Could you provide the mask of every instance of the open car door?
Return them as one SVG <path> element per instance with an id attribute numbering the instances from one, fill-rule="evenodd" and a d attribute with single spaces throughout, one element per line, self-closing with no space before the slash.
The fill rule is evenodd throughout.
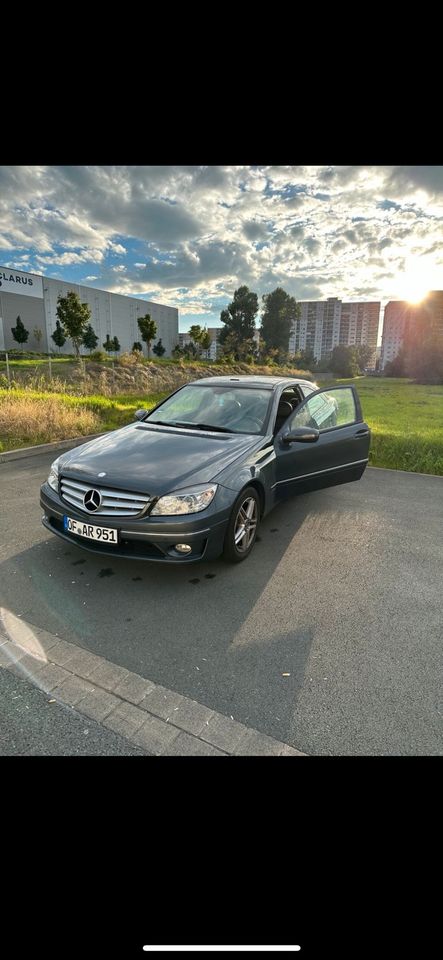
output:
<path id="1" fill-rule="evenodd" d="M 359 398 L 354 385 L 340 385 L 314 392 L 289 416 L 275 437 L 276 469 L 276 494 L 278 500 L 299 492 L 304 492 L 360 479 L 367 465 L 370 441 L 370 429 L 363 419 Z"/>

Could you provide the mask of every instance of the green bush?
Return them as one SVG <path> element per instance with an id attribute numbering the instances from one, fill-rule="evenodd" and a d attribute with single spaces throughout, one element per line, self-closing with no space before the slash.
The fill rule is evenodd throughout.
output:
<path id="1" fill-rule="evenodd" d="M 102 350 L 96 350 L 89 355 L 89 359 L 94 361 L 101 362 L 106 361 L 108 358 L 106 353 Z"/>

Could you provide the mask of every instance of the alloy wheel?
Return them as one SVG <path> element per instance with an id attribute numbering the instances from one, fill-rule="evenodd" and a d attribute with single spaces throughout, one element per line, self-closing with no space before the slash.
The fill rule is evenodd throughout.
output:
<path id="1" fill-rule="evenodd" d="M 255 536 L 258 519 L 258 510 L 257 501 L 252 497 L 247 497 L 242 503 L 237 514 L 234 530 L 234 542 L 237 550 L 241 553 L 247 552 Z"/>

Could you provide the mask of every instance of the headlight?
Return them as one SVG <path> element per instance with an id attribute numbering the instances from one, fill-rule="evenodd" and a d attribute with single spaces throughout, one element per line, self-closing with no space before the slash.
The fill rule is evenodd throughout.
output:
<path id="1" fill-rule="evenodd" d="M 58 492 L 59 472 L 58 463 L 61 458 L 62 457 L 58 457 L 52 464 L 50 468 L 50 472 L 47 481 L 51 488 Z"/>
<path id="2" fill-rule="evenodd" d="M 216 492 L 217 484 L 201 487 L 191 487 L 181 492 L 174 493 L 161 497 L 151 511 L 151 515 L 166 515 L 173 516 L 185 514 L 190 514 L 202 511 L 211 504 Z"/>

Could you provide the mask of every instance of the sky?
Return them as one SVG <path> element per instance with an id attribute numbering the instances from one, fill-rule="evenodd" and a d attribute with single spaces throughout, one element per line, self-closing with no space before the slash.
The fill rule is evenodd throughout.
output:
<path id="1" fill-rule="evenodd" d="M 179 307 L 181 331 L 193 324 L 220 326 L 220 311 L 229 303 L 236 288 L 245 283 L 261 297 L 279 285 L 299 301 L 337 297 L 346 300 L 381 300 L 382 308 L 389 299 L 419 300 L 430 289 L 443 289 L 443 166 L 26 166 L 0 167 L 0 261 L 2 265 Z"/>

